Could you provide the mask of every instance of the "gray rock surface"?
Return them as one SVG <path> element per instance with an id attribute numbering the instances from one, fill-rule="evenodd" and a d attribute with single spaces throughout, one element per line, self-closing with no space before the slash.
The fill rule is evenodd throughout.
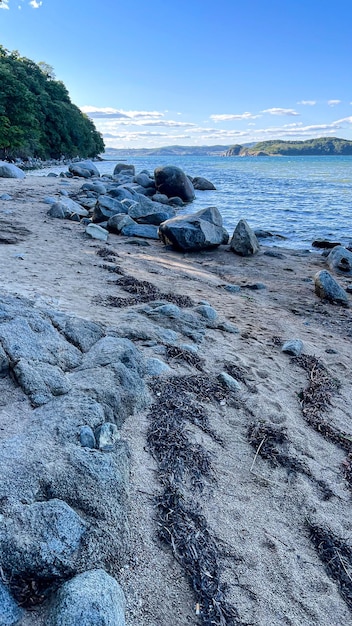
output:
<path id="1" fill-rule="evenodd" d="M 222 225 L 222 218 L 218 210 L 214 206 L 200 210 L 193 214 L 181 215 L 164 222 L 159 226 L 159 235 L 165 245 L 171 244 L 177 249 L 184 251 L 195 251 L 215 247 L 228 242 L 228 234 Z"/>
<path id="2" fill-rule="evenodd" d="M 109 233 L 107 230 L 96 224 L 91 223 L 86 227 L 85 232 L 91 237 L 106 242 L 108 238 Z"/>
<path id="3" fill-rule="evenodd" d="M 125 227 L 137 225 L 135 221 L 128 215 L 124 213 L 118 213 L 109 218 L 107 225 L 107 228 L 109 232 L 120 234 Z"/>
<path id="4" fill-rule="evenodd" d="M 338 245 L 332 249 L 327 258 L 327 262 L 329 266 L 330 270 L 342 275 L 352 276 L 352 252 L 348 250 L 342 246 Z"/>
<path id="5" fill-rule="evenodd" d="M 175 166 L 165 166 L 156 168 L 154 172 L 155 184 L 158 192 L 164 194 L 169 197 L 178 196 L 185 202 L 190 202 L 194 199 L 195 195 L 193 186 L 191 182 L 184 172 L 179 168 Z"/>
<path id="6" fill-rule="evenodd" d="M 349 303 L 347 293 L 331 275 L 327 270 L 321 270 L 315 274 L 314 278 L 315 288 L 315 292 L 321 299 L 345 306 L 348 306 Z"/>
<path id="7" fill-rule="evenodd" d="M 158 240 L 158 226 L 151 224 L 130 223 L 123 226 L 121 230 L 121 234 L 125 236 L 141 237 L 144 238 Z"/>
<path id="8" fill-rule="evenodd" d="M 106 422 L 96 428 L 95 433 L 95 437 L 97 444 L 98 448 L 103 451 L 110 451 L 114 450 L 116 442 L 120 440 L 120 434 L 116 425 L 110 422 Z"/>
<path id="9" fill-rule="evenodd" d="M 213 183 L 210 182 L 210 181 L 203 177 L 195 177 L 192 179 L 192 183 L 195 190 L 216 190 L 216 188 Z"/>
<path id="10" fill-rule="evenodd" d="M 242 219 L 238 223 L 233 234 L 230 244 L 230 249 L 235 253 L 242 256 L 249 256 L 253 255 L 257 253 L 259 249 L 259 243 L 256 236 L 246 221 Z"/>
<path id="11" fill-rule="evenodd" d="M 135 176 L 135 169 L 134 165 L 123 163 L 117 163 L 114 169 L 113 174 L 114 177 L 118 177 L 122 174 L 126 174 L 127 173 L 131 176 Z"/>
<path id="12" fill-rule="evenodd" d="M 99 171 L 93 162 L 89 160 L 77 162 L 69 165 L 69 172 L 75 175 L 85 177 L 100 176 Z"/>
<path id="13" fill-rule="evenodd" d="M 93 429 L 89 426 L 86 425 L 81 427 L 79 435 L 80 443 L 83 447 L 87 448 L 94 449 L 98 446 L 97 445 Z"/>
<path id="14" fill-rule="evenodd" d="M 123 591 L 117 581 L 101 569 L 93 569 L 77 576 L 62 585 L 57 594 L 52 608 L 48 626 L 125 626 L 125 599 Z"/>
<path id="15" fill-rule="evenodd" d="M 128 209 L 128 214 L 136 221 L 140 223 L 157 225 L 175 216 L 175 210 L 169 206 L 164 204 L 155 202 L 144 196 L 138 194 L 137 199 L 137 204 L 135 204 Z"/>
<path id="16" fill-rule="evenodd" d="M 0 626 L 14 626 L 19 623 L 19 621 L 25 612 L 19 607 L 11 595 L 7 587 L 0 581 Z"/>
<path id="17" fill-rule="evenodd" d="M 13 164 L 8 163 L 3 161 L 0 161 L 0 178 L 11 178 L 24 179 L 26 175 L 25 174 L 21 169 Z"/>
<path id="18" fill-rule="evenodd" d="M 232 391 L 237 392 L 241 390 L 241 386 L 239 382 L 234 378 L 226 372 L 221 372 L 219 375 L 219 379 L 228 389 Z"/>
<path id="19" fill-rule="evenodd" d="M 101 195 L 98 199 L 93 212 L 92 218 L 93 222 L 98 223 L 107 220 L 116 214 L 127 213 L 127 209 L 125 205 L 120 201 L 108 195 Z"/>

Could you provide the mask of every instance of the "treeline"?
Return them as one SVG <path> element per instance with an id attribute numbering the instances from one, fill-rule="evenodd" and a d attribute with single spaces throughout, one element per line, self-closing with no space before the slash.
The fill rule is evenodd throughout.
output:
<path id="1" fill-rule="evenodd" d="M 270 140 L 256 143 L 254 146 L 248 147 L 237 145 L 230 147 L 225 156 L 261 156 L 270 155 L 293 156 L 308 156 L 341 155 L 352 155 L 352 141 L 334 137 L 331 138 L 321 138 L 306 140 L 289 141 L 279 140 Z"/>
<path id="2" fill-rule="evenodd" d="M 0 158 L 4 159 L 33 157 L 43 159 L 81 157 L 94 157 L 103 152 L 105 147 L 101 134 L 96 129 L 92 121 L 72 103 L 65 85 L 55 79 L 51 66 L 44 63 L 37 64 L 29 59 L 21 57 L 17 51 L 11 52 L 0 46 Z"/>

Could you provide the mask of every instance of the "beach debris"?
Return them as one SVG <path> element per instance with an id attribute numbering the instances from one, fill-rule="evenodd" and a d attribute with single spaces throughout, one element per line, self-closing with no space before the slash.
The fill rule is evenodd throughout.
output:
<path id="1" fill-rule="evenodd" d="M 332 276 L 327 270 L 321 270 L 315 274 L 314 279 L 315 288 L 315 292 L 322 300 L 326 300 L 334 304 L 338 304 L 347 307 L 349 306 L 348 296 L 346 292 Z"/>
<path id="2" fill-rule="evenodd" d="M 177 362 L 184 362 L 193 367 L 195 367 L 199 370 L 202 370 L 205 362 L 203 358 L 199 357 L 194 351 L 189 348 L 178 346 L 166 346 L 166 353 L 167 357 L 172 361 Z"/>
<path id="3" fill-rule="evenodd" d="M 234 231 L 230 244 L 230 248 L 232 252 L 241 256 L 250 256 L 256 254 L 259 250 L 259 244 L 258 240 L 256 236 L 248 224 L 245 219 L 241 219 L 238 223 Z"/>

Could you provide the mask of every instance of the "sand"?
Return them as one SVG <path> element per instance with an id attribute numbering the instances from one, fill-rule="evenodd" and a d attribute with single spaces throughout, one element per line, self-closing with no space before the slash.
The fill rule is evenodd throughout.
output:
<path id="1" fill-rule="evenodd" d="M 302 391 L 309 385 L 309 374 L 280 349 L 283 341 L 297 337 L 303 341 L 305 355 L 314 355 L 325 368 L 329 379 L 339 383 L 321 417 L 337 430 L 352 435 L 351 412 L 351 311 L 320 301 L 314 293 L 313 274 L 327 266 L 324 257 L 318 252 L 270 248 L 281 253 L 280 257 L 268 256 L 264 245 L 254 258 L 240 258 L 229 251 L 228 247 L 186 255 L 166 248 L 159 242 L 150 242 L 148 247 L 133 245 L 130 239 L 110 234 L 107 245 L 86 236 L 83 224 L 48 217 L 44 197 L 57 195 L 62 187 L 73 193 L 83 185 L 79 179 L 64 185 L 60 179 L 29 176 L 23 181 L 0 178 L 0 194 L 9 193 L 13 199 L 0 202 L 0 230 L 3 220 L 32 231 L 18 243 L 0 245 L 1 292 L 24 295 L 42 307 L 46 305 L 113 327 L 128 325 L 133 307 L 113 308 L 101 303 L 108 296 L 126 297 L 126 293 L 113 282 L 117 276 L 106 271 L 97 251 L 104 246 L 113 252 L 124 274 L 152 283 L 163 291 L 191 297 L 194 302 L 207 301 L 221 317 L 238 327 L 238 335 L 209 328 L 197 353 L 205 360 L 204 373 L 212 379 L 230 363 L 241 375 L 241 390 L 232 398 L 206 404 L 212 429 L 225 441 L 223 446 L 194 426 L 189 433 L 210 452 L 216 481 L 207 483 L 202 494 L 194 493 L 194 500 L 201 506 L 211 533 L 218 543 L 222 582 L 227 583 L 227 600 L 236 607 L 238 623 L 260 626 L 328 626 L 352 623 L 348 586 L 352 586 L 352 560 L 336 548 L 332 558 L 340 567 L 335 578 L 331 564 L 323 562 L 312 539 L 312 528 L 320 527 L 352 546 L 351 487 L 344 475 L 348 452 L 318 431 L 302 412 Z M 131 449 L 131 553 L 119 577 L 127 598 L 126 622 L 130 626 L 182 626 L 201 623 L 196 615 L 196 597 L 180 565 L 173 557 L 170 550 L 158 541 L 154 496 L 160 492 L 157 467 L 146 444 L 147 412 L 129 417 L 121 431 Z M 285 433 L 286 467 L 281 458 L 263 459 L 266 436 L 259 436 L 259 445 L 250 444 L 249 427 L 254 424 Z M 174 376 L 195 374 L 195 369 L 176 359 L 168 362 Z M 7 389 L 6 408 L 8 436 L 17 417 L 15 393 L 12 408 Z M 136 343 L 146 356 L 161 356 L 151 342 L 140 340 Z M 223 286 L 231 284 L 242 286 L 239 293 L 229 293 Z M 287 468 L 287 459 L 293 459 L 300 469 Z M 346 277 L 337 279 L 344 288 L 351 283 Z M 255 283 L 265 284 L 265 289 L 247 288 Z"/>

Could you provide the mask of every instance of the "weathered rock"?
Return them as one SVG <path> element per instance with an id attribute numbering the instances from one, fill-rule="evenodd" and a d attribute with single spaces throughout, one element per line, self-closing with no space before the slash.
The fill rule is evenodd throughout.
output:
<path id="1" fill-rule="evenodd" d="M 116 214 L 127 213 L 127 209 L 125 205 L 120 201 L 108 195 L 103 195 L 98 198 L 92 217 L 93 222 L 97 223 L 102 222 L 108 220 Z"/>
<path id="2" fill-rule="evenodd" d="M 131 176 L 135 176 L 135 169 L 134 165 L 122 163 L 117 163 L 114 169 L 113 173 L 113 177 L 119 177 L 121 173 L 122 174 L 126 174 L 126 173 Z"/>
<path id="3" fill-rule="evenodd" d="M 140 224 L 134 222 L 133 224 L 131 223 L 125 225 L 121 230 L 121 234 L 125 236 L 141 237 L 144 238 L 158 240 L 158 228 L 156 225 L 148 224 Z"/>
<path id="4" fill-rule="evenodd" d="M 214 321 L 217 319 L 218 315 L 215 309 L 209 305 L 207 304 L 203 304 L 196 307 L 195 310 L 198 313 L 208 321 Z"/>
<path id="5" fill-rule="evenodd" d="M 315 274 L 314 278 L 315 288 L 315 293 L 322 299 L 327 300 L 333 303 L 339 304 L 343 306 L 348 306 L 349 303 L 347 293 L 331 275 L 327 270 L 321 270 Z"/>
<path id="6" fill-rule="evenodd" d="M 230 249 L 235 253 L 242 256 L 249 256 L 253 255 L 257 253 L 259 249 L 259 243 L 254 233 L 246 221 L 242 219 L 238 223 L 233 234 L 230 244 Z"/>
<path id="7" fill-rule="evenodd" d="M 120 434 L 116 425 L 110 422 L 106 422 L 99 426 L 95 431 L 95 437 L 97 444 L 98 448 L 103 451 L 112 451 L 115 447 L 116 442 L 120 440 Z"/>
<path id="8" fill-rule="evenodd" d="M 107 192 L 107 186 L 102 183 L 98 181 L 93 181 L 95 182 L 88 182 L 83 184 L 81 188 L 84 191 L 91 191 L 99 195 L 105 195 Z"/>
<path id="9" fill-rule="evenodd" d="M 153 357 L 150 358 L 146 360 L 146 374 L 150 376 L 159 376 L 163 374 L 169 373 L 171 372 L 171 368 L 164 362 L 157 358 Z"/>
<path id="10" fill-rule="evenodd" d="M 15 504 L 8 513 L 3 514 L 0 530 L 0 546 L 2 558 L 2 566 L 7 573 L 25 578 L 31 577 L 49 579 L 61 579 L 76 572 L 76 557 L 86 526 L 82 519 L 64 502 L 58 499 L 53 499 L 46 502 L 36 502 L 29 505 L 25 504 Z"/>
<path id="11" fill-rule="evenodd" d="M 136 222 L 128 215 L 124 213 L 118 213 L 108 219 L 107 228 L 109 232 L 120 234 L 125 227 L 131 226 L 135 226 Z"/>
<path id="12" fill-rule="evenodd" d="M 154 188 L 155 190 L 155 183 L 154 179 L 153 179 L 145 173 L 140 172 L 138 175 L 134 176 L 133 181 L 134 182 L 141 186 L 145 188 Z"/>
<path id="13" fill-rule="evenodd" d="M 155 202 L 139 194 L 138 197 L 138 203 L 135 204 L 128 209 L 128 213 L 137 223 L 151 224 L 158 225 L 165 221 L 174 217 L 175 213 L 174 209 L 164 204 Z"/>
<path id="14" fill-rule="evenodd" d="M 218 377 L 221 382 L 230 390 L 236 392 L 240 391 L 241 390 L 241 386 L 239 382 L 234 378 L 232 376 L 225 372 L 221 372 Z"/>
<path id="15" fill-rule="evenodd" d="M 23 609 L 20 608 L 10 594 L 8 588 L 0 581 L 0 626 L 14 626 L 19 623 L 19 621 L 24 614 Z"/>
<path id="16" fill-rule="evenodd" d="M 152 200 L 163 204 L 169 204 L 169 200 L 168 198 L 165 194 L 157 193 L 152 196 Z"/>
<path id="17" fill-rule="evenodd" d="M 216 190 L 216 188 L 213 183 L 210 182 L 210 181 L 203 177 L 195 177 L 192 179 L 192 183 L 195 190 Z"/>
<path id="18" fill-rule="evenodd" d="M 71 317 L 71 318 L 66 319 L 60 329 L 68 340 L 82 352 L 88 352 L 92 346 L 104 336 L 104 331 L 101 324 L 88 320 L 80 318 L 75 318 Z"/>
<path id="19" fill-rule="evenodd" d="M 331 249 L 336 247 L 337 246 L 341 246 L 341 243 L 337 242 L 332 242 L 328 240 L 323 239 L 313 240 L 312 245 L 313 247 L 321 249 Z"/>
<path id="20" fill-rule="evenodd" d="M 0 200 L 6 200 L 4 201 L 12 200 L 12 196 L 6 193 L 4 193 L 0 195 Z"/>
<path id="21" fill-rule="evenodd" d="M 90 237 L 104 241 L 107 241 L 109 232 L 105 229 L 96 224 L 91 223 L 93 224 L 89 224 L 86 228 L 85 231 Z"/>
<path id="22" fill-rule="evenodd" d="M 136 195 L 132 190 L 125 187 L 126 186 L 119 185 L 115 185 L 113 186 L 109 186 L 107 193 L 110 196 L 121 201 L 125 200 L 134 200 Z"/>
<path id="23" fill-rule="evenodd" d="M 286 341 L 281 348 L 282 352 L 286 353 L 293 356 L 300 356 L 302 352 L 303 348 L 303 342 L 299 339 L 292 339 L 287 341 Z"/>
<path id="24" fill-rule="evenodd" d="M 8 163 L 3 161 L 0 161 L 0 177 L 7 178 L 11 178 L 24 179 L 26 175 L 25 174 L 21 169 L 13 164 Z"/>
<path id="25" fill-rule="evenodd" d="M 48 626 L 125 626 L 125 599 L 123 591 L 117 581 L 101 569 L 94 569 L 76 576 L 61 586 L 54 601 Z"/>
<path id="26" fill-rule="evenodd" d="M 337 272 L 335 273 L 343 274 L 348 276 L 352 276 L 352 252 L 348 250 L 342 246 L 338 245 L 332 249 L 330 253 L 327 258 L 327 262 L 331 270 Z"/>
<path id="27" fill-rule="evenodd" d="M 85 425 L 80 428 L 80 430 L 79 437 L 81 446 L 86 448 L 95 449 L 97 446 L 95 436 L 93 430 L 90 426 Z"/>
<path id="28" fill-rule="evenodd" d="M 169 203 L 171 206 L 180 207 L 180 208 L 186 205 L 180 197 L 175 196 L 177 197 L 170 197 L 169 199 Z"/>
<path id="29" fill-rule="evenodd" d="M 69 392 L 71 388 L 70 383 L 60 368 L 46 363 L 40 363 L 33 361 L 28 361 L 24 359 L 20 359 L 12 369 L 17 381 L 28 396 L 34 406 L 39 406 L 51 400 L 53 396 L 57 396 L 65 394 Z"/>
<path id="30" fill-rule="evenodd" d="M 191 312 L 185 311 L 181 309 L 175 304 L 161 302 L 157 302 L 141 307 L 140 312 L 146 315 L 159 325 L 180 333 L 190 338 L 197 343 L 199 343 L 203 340 L 205 333 L 206 323 L 198 316 Z"/>
<path id="31" fill-rule="evenodd" d="M 186 202 L 191 202 L 195 197 L 193 185 L 187 176 L 180 168 L 173 166 L 163 166 L 155 169 L 154 174 L 156 187 L 159 193 L 165 194 L 169 197 L 177 196 Z"/>
<path id="32" fill-rule="evenodd" d="M 181 215 L 166 221 L 159 226 L 159 235 L 165 245 L 170 244 L 183 251 L 194 251 L 218 246 L 228 241 L 228 234 L 222 225 L 222 218 L 218 210 L 214 206 L 201 210 L 193 214 Z"/>
<path id="33" fill-rule="evenodd" d="M 50 208 L 48 209 L 47 214 L 48 215 L 54 218 L 63 219 L 68 218 L 71 214 L 71 212 L 63 203 L 54 201 L 56 203 L 52 203 Z"/>
<path id="34" fill-rule="evenodd" d="M 79 162 L 70 164 L 68 169 L 70 173 L 74 175 L 84 177 L 86 178 L 94 176 L 101 176 L 97 168 L 92 161 L 88 160 Z"/>

